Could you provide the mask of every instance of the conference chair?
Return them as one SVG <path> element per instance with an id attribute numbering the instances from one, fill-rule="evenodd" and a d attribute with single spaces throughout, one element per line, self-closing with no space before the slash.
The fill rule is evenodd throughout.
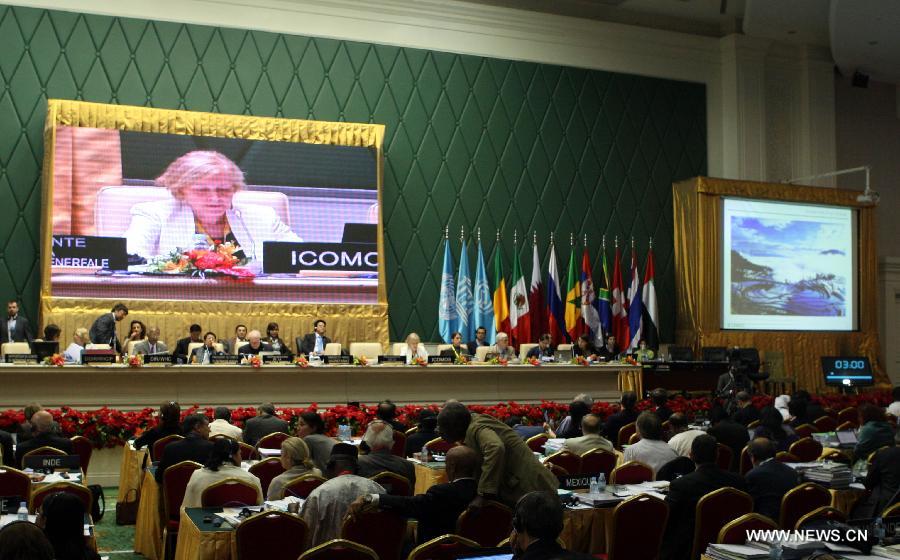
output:
<path id="1" fill-rule="evenodd" d="M 444 350 L 448 350 L 452 348 L 452 344 L 439 344 L 437 345 L 437 349 L 436 351 L 439 356 Z"/>
<path id="2" fill-rule="evenodd" d="M 242 479 L 234 478 L 226 478 L 207 487 L 201 494 L 201 507 L 240 507 L 258 505 L 259 501 L 258 491 L 256 487 L 250 483 Z"/>
<path id="3" fill-rule="evenodd" d="M 248 345 L 250 341 L 244 341 L 236 345 L 236 347 L 232 350 L 235 355 L 237 355 L 241 353 L 241 349 Z"/>
<path id="4" fill-rule="evenodd" d="M 722 470 L 729 471 L 731 468 L 733 457 L 733 452 L 731 448 L 721 443 L 717 443 L 716 465 Z"/>
<path id="5" fill-rule="evenodd" d="M 240 453 L 242 461 L 246 461 L 259 459 L 260 456 L 256 448 L 244 442 L 239 442 Z"/>
<path id="6" fill-rule="evenodd" d="M 612 512 L 611 527 L 607 533 L 611 539 L 607 546 L 607 554 L 598 556 L 607 560 L 657 560 L 669 514 L 669 508 L 665 501 L 648 494 L 641 494 L 629 498 L 616 505 Z"/>
<path id="7" fill-rule="evenodd" d="M 570 351 L 574 350 L 573 349 L 574 344 L 563 343 L 565 344 L 559 344 L 556 349 L 557 352 Z"/>
<path id="8" fill-rule="evenodd" d="M 418 430 L 418 426 L 414 426 L 409 428 L 404 432 L 407 437 L 417 432 Z"/>
<path id="9" fill-rule="evenodd" d="M 760 420 L 755 420 L 750 422 L 746 427 L 750 430 L 755 430 L 761 424 Z"/>
<path id="10" fill-rule="evenodd" d="M 537 452 L 542 453 L 544 450 L 544 446 L 548 439 L 548 435 L 546 433 L 542 433 L 533 436 L 527 439 L 525 443 L 533 452 Z"/>
<path id="11" fill-rule="evenodd" d="M 414 488 L 409 479 L 396 473 L 388 471 L 384 471 L 369 478 L 384 487 L 388 495 L 403 496 L 407 497 L 412 496 L 414 492 Z"/>
<path id="12" fill-rule="evenodd" d="M 628 445 L 633 445 L 640 441 L 642 439 L 639 433 L 635 433 L 631 434 L 628 441 Z"/>
<path id="13" fill-rule="evenodd" d="M 847 523 L 847 515 L 834 507 L 828 506 L 822 506 L 800 517 L 793 529 L 799 531 L 805 524 L 815 520 L 821 520 L 833 521 L 841 523 Z"/>
<path id="14" fill-rule="evenodd" d="M 883 450 L 888 448 L 890 446 L 883 446 L 873 451 L 868 455 L 866 460 L 868 465 L 871 465 L 878 453 Z"/>
<path id="15" fill-rule="evenodd" d="M 545 462 L 544 465 L 548 470 L 550 470 L 553 475 L 558 477 L 561 476 L 567 476 L 571 474 L 577 474 L 575 473 L 570 473 L 564 468 L 555 463 Z"/>
<path id="16" fill-rule="evenodd" d="M 74 495 L 81 500 L 85 507 L 85 512 L 90 513 L 93 502 L 93 496 L 90 490 L 84 485 L 68 481 L 64 481 L 43 485 L 39 485 L 33 490 L 30 501 L 29 510 L 29 514 L 37 514 L 46 498 L 52 494 L 60 492 Z"/>
<path id="17" fill-rule="evenodd" d="M 519 347 L 519 355 L 520 361 L 524 362 L 529 351 L 533 348 L 539 345 L 536 343 L 522 343 Z"/>
<path id="18" fill-rule="evenodd" d="M 190 360 L 193 355 L 194 350 L 203 346 L 204 346 L 204 342 L 192 342 L 188 344 L 187 355 Z M 219 352 L 224 352 L 224 345 L 220 342 L 216 342 L 213 347 Z"/>
<path id="19" fill-rule="evenodd" d="M 13 354 L 30 354 L 31 352 L 30 345 L 26 342 L 9 342 L 0 345 L 0 355 Z"/>
<path id="20" fill-rule="evenodd" d="M 269 560 L 295 560 L 304 552 L 308 531 L 308 525 L 301 517 L 276 510 L 269 510 L 260 512 L 245 519 L 239 524 L 235 531 L 235 547 L 237 560 L 255 560 L 261 558 Z"/>
<path id="21" fill-rule="evenodd" d="M 379 560 L 377 553 L 369 547 L 344 539 L 332 539 L 303 553 L 297 560 Z"/>
<path id="22" fill-rule="evenodd" d="M 30 477 L 22 471 L 5 465 L 0 471 L 0 496 L 11 497 L 17 498 L 19 502 L 23 501 L 30 504 L 32 489 L 32 483 Z"/>
<path id="23" fill-rule="evenodd" d="M 134 356 L 134 347 L 137 343 L 142 342 L 146 340 L 146 338 L 141 340 L 128 340 L 125 344 L 125 351 L 128 356 Z"/>
<path id="24" fill-rule="evenodd" d="M 780 462 L 787 463 L 797 463 L 801 460 L 795 455 L 789 452 L 781 451 L 776 453 L 775 460 Z"/>
<path id="25" fill-rule="evenodd" d="M 632 435 L 636 434 L 636 424 L 637 423 L 633 422 L 620 427 L 616 440 L 616 447 L 621 449 L 623 445 L 629 444 Z"/>
<path id="26" fill-rule="evenodd" d="M 850 422 L 856 425 L 858 421 L 858 411 L 856 407 L 849 407 L 839 410 L 837 420 L 842 423 L 845 422 Z"/>
<path id="27" fill-rule="evenodd" d="M 746 544 L 748 532 L 756 530 L 778 530 L 778 524 L 768 517 L 757 513 L 748 513 L 726 523 L 719 532 L 716 541 L 717 544 L 741 545 Z"/>
<path id="28" fill-rule="evenodd" d="M 381 343 L 375 342 L 352 342 L 349 347 L 349 351 L 352 356 L 364 356 L 370 359 L 370 363 L 375 363 L 377 360 L 379 355 L 383 354 L 383 349 Z"/>
<path id="29" fill-rule="evenodd" d="M 194 471 L 202 468 L 201 464 L 191 461 L 184 461 L 167 468 L 163 474 L 162 494 L 163 502 L 163 530 L 162 541 L 163 559 L 174 556 L 174 545 L 176 541 L 179 528 L 180 516 L 180 508 L 183 502 L 187 484 Z"/>
<path id="30" fill-rule="evenodd" d="M 688 474 L 695 471 L 696 467 L 695 463 L 689 457 L 678 457 L 663 465 L 656 473 L 656 480 L 663 480 L 671 482 L 683 475 Z"/>
<path id="31" fill-rule="evenodd" d="M 391 354 L 396 355 L 404 355 L 408 348 L 407 344 L 404 342 L 396 342 L 391 344 Z"/>
<path id="32" fill-rule="evenodd" d="M 803 516 L 821 507 L 830 506 L 831 502 L 831 496 L 828 490 L 820 485 L 808 482 L 803 483 L 788 491 L 782 498 L 779 519 L 779 524 L 782 529 L 792 529 Z"/>
<path id="33" fill-rule="evenodd" d="M 613 469 L 615 468 L 617 461 L 617 457 L 614 453 L 603 448 L 595 448 L 581 454 L 581 469 L 582 473 L 594 476 L 603 473 L 606 479 L 609 480 Z"/>
<path id="34" fill-rule="evenodd" d="M 446 454 L 450 449 L 457 444 L 448 442 L 442 438 L 438 437 L 429 441 L 425 445 L 429 452 L 433 454 Z"/>
<path id="35" fill-rule="evenodd" d="M 826 415 L 816 419 L 813 423 L 819 433 L 824 432 L 831 432 L 836 431 L 839 424 L 837 420 L 830 416 Z"/>
<path id="36" fill-rule="evenodd" d="M 217 439 L 230 440 L 239 443 L 238 440 L 226 434 L 223 434 L 219 433 L 221 434 L 216 434 L 210 435 L 209 440 L 212 441 L 219 440 Z"/>
<path id="37" fill-rule="evenodd" d="M 79 435 L 76 435 L 71 438 L 73 450 L 73 454 L 78 456 L 80 461 L 81 470 L 84 476 L 87 476 L 89 465 L 93 450 L 93 446 L 89 439 Z"/>
<path id="38" fill-rule="evenodd" d="M 342 349 L 342 343 L 331 342 L 331 343 L 326 344 L 322 354 L 332 356 L 341 355 Z"/>
<path id="39" fill-rule="evenodd" d="M 487 346 L 479 346 L 476 350 L 474 361 L 479 362 L 485 362 L 488 353 L 497 353 L 496 346 L 490 345 Z"/>
<path id="40" fill-rule="evenodd" d="M 98 343 L 89 343 L 85 345 L 85 350 L 111 350 L 112 348 L 110 344 Z"/>
<path id="41" fill-rule="evenodd" d="M 859 428 L 858 425 L 855 421 L 845 421 L 837 427 L 836 431 L 847 431 Z"/>
<path id="42" fill-rule="evenodd" d="M 890 520 L 890 521 L 895 523 L 900 521 L 900 501 L 890 506 L 885 509 L 882 514 L 882 518 L 886 521 Z"/>
<path id="43" fill-rule="evenodd" d="M 159 461 L 162 457 L 166 446 L 176 441 L 184 439 L 182 435 L 175 434 L 170 435 L 159 439 L 152 446 L 150 455 L 152 461 Z"/>
<path id="44" fill-rule="evenodd" d="M 48 446 L 43 446 L 28 452 L 23 455 L 22 460 L 22 464 L 19 465 L 19 467 L 23 467 L 25 458 L 33 456 L 49 455 L 64 456 L 68 455 L 67 453 L 57 448 L 52 447 Z"/>
<path id="45" fill-rule="evenodd" d="M 273 479 L 285 471 L 280 458 L 271 457 L 254 464 L 249 468 L 249 472 L 259 478 L 262 489 L 263 496 L 267 496 L 269 485 Z"/>
<path id="46" fill-rule="evenodd" d="M 410 553 L 406 560 L 455 560 L 462 554 L 474 551 L 480 548 L 478 543 L 458 535 L 452 534 L 446 534 L 433 539 L 414 548 Z"/>
<path id="47" fill-rule="evenodd" d="M 742 476 L 747 474 L 753 468 L 751 454 L 750 456 L 749 445 L 746 445 L 742 450 L 740 457 L 739 472 Z"/>
<path id="48" fill-rule="evenodd" d="M 512 529 L 513 512 L 507 505 L 489 499 L 481 508 L 463 511 L 458 517 L 456 525 L 456 534 L 476 542 L 483 547 L 495 547 L 505 538 L 509 536 Z"/>
<path id="49" fill-rule="evenodd" d="M 610 476 L 609 484 L 637 484 L 654 480 L 654 473 L 652 468 L 648 465 L 639 461 L 629 461 L 613 469 Z"/>
<path id="50" fill-rule="evenodd" d="M 280 449 L 283 441 L 289 438 L 289 434 L 282 432 L 273 432 L 259 439 L 256 446 L 257 449 Z"/>
<path id="51" fill-rule="evenodd" d="M 393 444 L 391 449 L 391 453 L 396 456 L 403 458 L 405 458 L 406 436 L 404 432 L 399 430 L 393 430 Z"/>
<path id="52" fill-rule="evenodd" d="M 794 431 L 798 438 L 804 438 L 811 437 L 811 435 L 817 431 L 816 427 L 814 425 L 807 423 L 795 427 Z"/>
<path id="53" fill-rule="evenodd" d="M 305 500 L 315 488 L 326 482 L 326 479 L 320 476 L 312 474 L 306 474 L 293 479 L 285 484 L 282 494 L 278 499 L 290 496 L 294 496 Z"/>
<path id="54" fill-rule="evenodd" d="M 809 462 L 816 461 L 822 454 L 822 445 L 817 441 L 811 437 L 804 437 L 796 441 L 789 447 L 789 452 L 799 458 L 801 462 Z"/>
<path id="55" fill-rule="evenodd" d="M 753 499 L 749 494 L 731 487 L 724 487 L 704 495 L 698 502 L 695 511 L 695 530 L 691 558 L 698 558 L 706 549 L 709 543 L 714 541 L 725 524 L 730 521 L 753 511 Z"/>
<path id="56" fill-rule="evenodd" d="M 581 457 L 578 455 L 565 450 L 561 450 L 547 457 L 544 463 L 550 463 L 559 465 L 571 474 L 577 474 L 582 473 Z"/>
<path id="57" fill-rule="evenodd" d="M 368 547 L 374 551 L 380 560 L 399 560 L 404 539 L 406 534 L 407 522 L 405 518 L 391 511 L 378 511 L 376 512 L 366 512 L 354 515 L 347 515 L 343 521 L 340 537 Z"/>
<path id="58" fill-rule="evenodd" d="M 848 466 L 852 464 L 852 460 L 850 456 L 843 451 L 836 449 L 830 449 L 823 452 L 821 457 L 822 461 L 829 461 L 844 464 Z"/>

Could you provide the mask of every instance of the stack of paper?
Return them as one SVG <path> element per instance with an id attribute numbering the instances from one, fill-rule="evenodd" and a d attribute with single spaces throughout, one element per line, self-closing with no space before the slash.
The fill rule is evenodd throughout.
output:
<path id="1" fill-rule="evenodd" d="M 769 557 L 768 550 L 750 546 L 742 545 L 714 544 L 709 544 L 705 555 L 714 560 L 728 560 L 765 559 Z"/>
<path id="2" fill-rule="evenodd" d="M 830 488 L 837 489 L 848 489 L 853 478 L 849 466 L 838 463 L 826 462 L 804 471 L 803 475 L 806 480 L 818 483 Z"/>

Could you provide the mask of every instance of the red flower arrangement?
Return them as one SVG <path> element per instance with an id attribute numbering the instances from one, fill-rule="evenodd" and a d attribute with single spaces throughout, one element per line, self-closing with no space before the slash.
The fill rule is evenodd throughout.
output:
<path id="1" fill-rule="evenodd" d="M 203 278 L 208 275 L 223 275 L 241 279 L 249 279 L 255 276 L 253 272 L 240 266 L 244 261 L 234 256 L 234 253 L 240 249 L 230 243 L 224 243 L 212 249 L 197 249 L 181 252 L 173 252 L 166 258 L 153 264 L 156 271 L 165 274 L 177 274 L 195 276 Z"/>
<path id="2" fill-rule="evenodd" d="M 139 354 L 128 357 L 127 363 L 130 368 L 139 368 L 143 366 L 143 356 Z"/>
<path id="3" fill-rule="evenodd" d="M 419 356 L 412 357 L 412 361 L 411 365 L 415 365 L 423 367 L 426 367 L 428 364 L 427 359 L 424 358 Z"/>
<path id="4" fill-rule="evenodd" d="M 508 366 L 509 362 L 508 358 L 495 357 L 491 359 L 490 364 L 493 365 Z"/>
<path id="5" fill-rule="evenodd" d="M 43 364 L 57 367 L 61 367 L 65 364 L 65 360 L 63 356 L 57 353 L 56 353 L 51 356 L 45 357 L 43 361 Z"/>
<path id="6" fill-rule="evenodd" d="M 577 355 L 573 358 L 572 363 L 577 365 L 586 366 L 590 365 L 590 361 L 586 358 L 582 356 L 578 355 Z"/>
<path id="7" fill-rule="evenodd" d="M 258 355 L 250 355 L 246 360 L 247 364 L 254 368 L 260 368 L 262 365 L 262 358 Z"/>
<path id="8" fill-rule="evenodd" d="M 358 366 L 365 367 L 370 365 L 367 357 L 363 355 L 359 355 L 361 356 L 355 356 L 353 360 L 353 364 Z"/>
<path id="9" fill-rule="evenodd" d="M 542 361 L 538 358 L 534 357 L 529 357 L 528 359 L 527 357 L 525 363 L 529 364 L 533 366 L 540 366 Z"/>
<path id="10" fill-rule="evenodd" d="M 107 408 L 80 411 L 67 407 L 49 410 L 59 424 L 61 432 L 67 436 L 80 435 L 86 437 L 98 448 L 119 446 L 157 424 L 157 411 L 150 408 L 134 411 L 123 411 Z M 275 415 L 289 422 L 291 434 L 295 431 L 300 413 L 314 411 L 321 414 L 325 422 L 327 435 L 336 436 L 338 424 L 351 424 L 354 433 L 362 433 L 375 417 L 377 405 L 348 406 L 341 405 L 321 410 L 315 402 L 309 408 L 278 408 Z M 470 405 L 470 410 L 505 420 L 511 416 L 522 416 L 524 424 L 541 425 L 545 417 L 558 421 L 568 414 L 568 404 L 544 401 L 539 404 L 523 404 L 510 401 L 493 405 Z M 832 411 L 868 403 L 883 407 L 892 402 L 891 391 L 883 390 L 856 395 L 814 395 L 813 399 Z M 706 398 L 687 399 L 681 396 L 669 399 L 668 406 L 675 412 L 681 412 L 690 418 L 706 416 L 716 401 Z M 413 425 L 424 408 L 439 412 L 440 404 L 423 405 L 406 405 L 397 408 L 397 422 Z M 0 429 L 13 432 L 25 419 L 22 410 L 0 411 Z M 257 415 L 255 407 L 239 407 L 232 410 L 232 424 L 242 428 L 246 420 Z M 604 419 L 621 408 L 617 403 L 595 402 L 591 411 Z M 201 408 L 195 405 L 182 410 L 182 416 L 193 413 L 201 413 L 213 418 L 213 407 Z M 771 404 L 772 397 L 758 396 L 753 399 L 754 406 L 762 407 Z M 649 399 L 638 402 L 638 410 L 652 409 L 654 405 Z"/>
<path id="11" fill-rule="evenodd" d="M 294 360 L 294 364 L 302 368 L 305 368 L 309 366 L 309 362 L 306 356 L 302 354 L 299 354 Z"/>
<path id="12" fill-rule="evenodd" d="M 470 363 L 470 359 L 464 354 L 457 354 L 454 360 L 454 364 L 457 365 L 469 365 Z"/>

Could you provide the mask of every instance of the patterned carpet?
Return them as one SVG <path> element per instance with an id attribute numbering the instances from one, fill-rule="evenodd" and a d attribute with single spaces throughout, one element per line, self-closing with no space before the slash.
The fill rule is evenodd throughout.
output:
<path id="1" fill-rule="evenodd" d="M 107 557 L 111 560 L 140 560 L 144 557 L 133 552 L 134 544 L 134 525 L 120 526 L 115 524 L 115 504 L 118 492 L 118 487 L 104 487 L 104 494 L 106 505 L 106 510 L 102 520 L 94 525 L 100 557 Z"/>

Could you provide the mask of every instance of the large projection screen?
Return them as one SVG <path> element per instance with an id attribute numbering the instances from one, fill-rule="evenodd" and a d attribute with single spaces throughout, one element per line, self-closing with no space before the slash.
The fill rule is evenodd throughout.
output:
<path id="1" fill-rule="evenodd" d="M 852 331 L 858 329 L 857 310 L 857 212 L 854 208 L 786 202 L 776 202 L 724 197 L 722 201 L 722 328 L 746 330 Z"/>

